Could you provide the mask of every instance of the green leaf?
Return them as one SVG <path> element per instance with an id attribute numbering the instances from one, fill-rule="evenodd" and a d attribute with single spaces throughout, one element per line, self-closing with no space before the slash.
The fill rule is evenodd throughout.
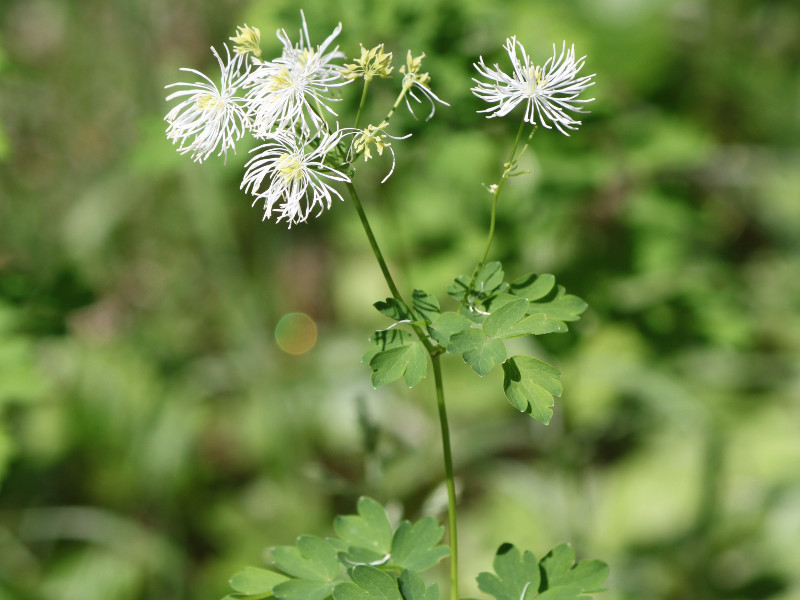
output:
<path id="1" fill-rule="evenodd" d="M 421 342 L 417 341 L 392 348 L 385 351 L 380 351 L 371 356 L 369 365 L 372 369 L 371 381 L 374 387 L 380 387 L 397 379 L 402 376 L 409 387 L 414 387 L 425 377 L 427 369 L 426 353 Z"/>
<path id="2" fill-rule="evenodd" d="M 501 337 L 505 339 L 527 335 L 541 335 L 554 332 L 567 332 L 567 327 L 562 321 L 552 319 L 543 313 L 538 313 L 527 316 L 508 330 Z"/>
<path id="3" fill-rule="evenodd" d="M 504 390 L 507 398 L 511 404 L 521 412 L 525 412 L 538 421 L 544 424 L 548 424 L 552 416 L 552 407 L 554 403 L 554 396 L 560 396 L 562 387 L 559 381 L 560 373 L 556 368 L 540 360 L 526 356 L 515 356 L 510 358 L 503 363 L 504 378 Z"/>
<path id="4" fill-rule="evenodd" d="M 414 320 L 412 315 L 404 305 L 395 298 L 387 298 L 386 300 L 377 302 L 373 305 L 378 311 L 396 321 L 412 321 Z"/>
<path id="5" fill-rule="evenodd" d="M 447 347 L 448 352 L 456 354 L 462 354 L 463 359 L 481 376 L 485 376 L 498 364 L 502 363 L 507 357 L 506 349 L 502 341 L 492 338 L 487 338 L 481 330 L 475 329 L 471 329 L 453 334 Z"/>
<path id="6" fill-rule="evenodd" d="M 404 570 L 398 579 L 398 586 L 401 594 L 404 600 L 439 600 L 438 585 L 432 584 L 426 587 L 424 582 L 420 575 L 411 570 Z"/>
<path id="7" fill-rule="evenodd" d="M 506 289 L 509 286 L 503 282 L 504 277 L 501 262 L 494 261 L 484 265 L 479 272 L 471 291 L 470 298 L 480 301 L 494 294 L 499 293 Z M 461 275 L 456 278 L 453 283 L 447 286 L 446 290 L 451 296 L 460 301 L 464 299 L 467 294 L 472 277 L 471 276 Z"/>
<path id="8" fill-rule="evenodd" d="M 418 314 L 424 318 L 427 323 L 431 323 L 440 313 L 440 308 L 439 303 L 436 297 L 421 290 L 415 289 L 412 295 L 412 304 L 413 308 Z"/>
<path id="9" fill-rule="evenodd" d="M 529 314 L 542 313 L 546 314 L 549 318 L 568 322 L 578 320 L 588 306 L 585 301 L 574 295 L 566 294 L 563 286 L 558 286 L 556 292 L 547 296 L 544 300 L 530 303 L 528 311 Z"/>
<path id="10" fill-rule="evenodd" d="M 583 560 L 574 565 L 575 555 L 573 548 L 569 544 L 564 543 L 551 550 L 540 562 L 542 577 L 542 582 L 546 589 L 555 589 L 561 587 L 577 587 L 580 593 L 589 593 L 601 591 L 601 587 L 607 578 L 609 573 L 608 567 L 604 562 L 597 560 Z"/>
<path id="11" fill-rule="evenodd" d="M 525 316 L 529 303 L 527 299 L 519 298 L 506 303 L 492 312 L 483 324 L 483 331 L 488 337 L 497 338 L 509 337 L 507 335 L 520 320 Z"/>
<path id="12" fill-rule="evenodd" d="M 406 520 L 397 528 L 392 541 L 390 565 L 415 571 L 423 571 L 436 565 L 443 558 L 449 554 L 449 548 L 444 545 L 438 545 L 444 534 L 444 527 L 440 526 L 433 517 L 426 517 L 413 524 Z"/>
<path id="13" fill-rule="evenodd" d="M 335 584 L 331 582 L 304 580 L 305 579 L 291 579 L 276 586 L 273 590 L 274 595 L 281 600 L 323 600 L 331 595 Z"/>
<path id="14" fill-rule="evenodd" d="M 285 575 L 267 569 L 252 567 L 247 567 L 234 575 L 229 581 L 231 588 L 237 592 L 248 595 L 267 594 L 272 592 L 273 587 L 287 579 Z"/>
<path id="15" fill-rule="evenodd" d="M 377 331 L 370 337 L 370 342 L 372 346 L 362 357 L 362 363 L 368 365 L 376 354 L 382 351 L 414 342 L 416 338 L 411 333 L 395 328 Z"/>
<path id="16" fill-rule="evenodd" d="M 497 600 L 523 600 L 535 598 L 539 589 L 540 577 L 540 570 L 535 556 L 527 550 L 522 556 L 518 549 L 511 544 L 505 543 L 498 548 L 493 564 L 495 573 L 481 572 L 477 578 L 479 589 L 492 596 Z"/>
<path id="17" fill-rule="evenodd" d="M 339 575 L 339 563 L 335 549 L 326 541 L 320 538 L 306 535 L 298 538 L 295 546 L 282 546 L 272 549 L 272 556 L 275 566 L 288 575 L 301 579 L 316 581 L 331 581 Z"/>
<path id="18" fill-rule="evenodd" d="M 472 322 L 464 316 L 454 312 L 444 312 L 435 317 L 428 329 L 432 337 L 440 344 L 446 347 L 449 343 L 450 337 L 454 334 L 471 328 Z"/>
<path id="19" fill-rule="evenodd" d="M 524 297 L 530 301 L 534 301 L 544 297 L 554 288 L 556 279 L 554 275 L 550 274 L 543 274 L 539 275 L 533 274 L 529 274 L 518 279 L 511 283 L 509 287 L 511 293 L 520 297 Z"/>
<path id="20" fill-rule="evenodd" d="M 545 314 L 548 320 L 564 323 L 578 320 L 587 307 L 586 303 L 577 296 L 566 294 L 563 286 L 555 286 L 555 277 L 550 274 L 537 275 L 529 274 L 511 283 L 509 290 L 511 294 L 529 300 L 528 315 Z M 566 324 L 563 328 L 553 329 L 544 333 L 567 331 Z"/>
<path id="21" fill-rule="evenodd" d="M 392 529 L 384 508 L 378 502 L 367 497 L 360 497 L 357 506 L 358 515 L 338 516 L 334 522 L 334 528 L 338 536 L 349 545 L 370 550 L 380 555 L 386 555 L 391 552 L 392 540 Z"/>
<path id="22" fill-rule="evenodd" d="M 356 566 L 350 572 L 352 583 L 344 583 L 337 585 L 333 592 L 334 600 L 403 600 L 399 590 L 397 580 L 391 575 L 373 567 L 367 566 Z"/>

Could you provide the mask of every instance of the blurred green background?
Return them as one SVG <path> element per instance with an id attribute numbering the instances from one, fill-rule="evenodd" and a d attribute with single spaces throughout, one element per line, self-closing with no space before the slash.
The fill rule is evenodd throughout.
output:
<path id="1" fill-rule="evenodd" d="M 525 348 L 559 365 L 566 389 L 549 428 L 517 413 L 503 397 L 499 369 L 479 382 L 459 358 L 446 359 L 446 380 L 459 488 L 463 596 L 477 595 L 473 576 L 489 567 L 496 546 L 507 540 L 540 554 L 561 541 L 572 541 L 580 557 L 603 557 L 613 568 L 606 599 L 797 599 L 800 593 L 800 11 L 797 2 L 614 0 L 550 2 L 459 0 L 307 1 L 303 6 L 317 42 L 342 20 L 341 48 L 350 55 L 383 41 L 401 66 L 407 49 L 426 53 L 434 90 L 451 103 L 426 124 L 399 113 L 392 132 L 414 136 L 396 144 L 396 174 L 381 187 L 388 160 L 370 162 L 358 177 L 367 212 L 405 290 L 420 286 L 445 300 L 444 285 L 475 265 L 486 238 L 490 198 L 480 185 L 496 181 L 519 121 L 482 118 L 468 87 L 477 55 L 508 65 L 500 45 L 515 33 L 539 63 L 564 39 L 588 56 L 586 73 L 597 72 L 590 115 L 571 138 L 540 129 L 523 163 L 533 174 L 512 180 L 501 203 L 494 254 L 512 278 L 530 271 L 551 272 L 592 307 L 571 332 Z M 292 231 L 268 221 L 238 188 L 248 150 L 197 166 L 164 139 L 165 85 L 183 78 L 179 66 L 215 72 L 209 45 L 219 48 L 242 22 L 261 28 L 266 56 L 277 54 L 276 28 L 299 29 L 298 5 L 290 0 L 5 0 L 0 6 L 0 598 L 8 600 L 215 600 L 227 592 L 227 577 L 246 564 L 262 565 L 265 547 L 291 542 L 298 533 L 329 534 L 332 515 L 351 512 L 361 493 L 389 503 L 396 515 L 444 514 L 444 490 L 431 377 L 410 392 L 400 382 L 373 392 L 361 357 L 372 329 L 386 325 L 370 304 L 388 295 L 352 207 L 343 202 Z M 310 314 L 320 330 L 316 346 L 304 355 L 287 354 L 275 343 L 274 327 L 290 311 Z M 373 116 L 383 115 L 399 84 L 399 77 L 374 84 Z M 346 89 L 342 113 L 358 102 L 356 86 Z"/>

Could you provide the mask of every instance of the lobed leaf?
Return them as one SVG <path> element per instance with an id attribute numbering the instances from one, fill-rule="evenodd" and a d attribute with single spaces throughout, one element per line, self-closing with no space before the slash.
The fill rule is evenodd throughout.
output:
<path id="1" fill-rule="evenodd" d="M 335 586 L 334 582 L 299 579 L 291 579 L 276 586 L 273 591 L 274 595 L 281 600 L 323 600 L 329 597 L 333 591 Z"/>
<path id="2" fill-rule="evenodd" d="M 438 343 L 445 347 L 449 344 L 451 336 L 456 333 L 470 329 L 472 325 L 471 321 L 463 315 L 453 312 L 445 312 L 436 316 L 428 328 L 429 333 Z"/>
<path id="3" fill-rule="evenodd" d="M 412 343 L 416 340 L 415 336 L 408 332 L 395 328 L 383 330 L 377 331 L 370 337 L 370 342 L 372 346 L 362 357 L 362 363 L 369 365 L 373 357 L 377 354 L 382 351 Z"/>
<path id="4" fill-rule="evenodd" d="M 504 276 L 501 263 L 497 261 L 484 264 L 479 272 L 471 291 L 469 288 L 472 277 L 464 275 L 458 276 L 453 283 L 447 286 L 446 290 L 451 296 L 462 302 L 469 293 L 469 298 L 480 301 L 505 290 L 509 285 L 503 282 Z"/>
<path id="5" fill-rule="evenodd" d="M 601 591 L 601 587 L 607 578 L 609 573 L 608 565 L 598 560 L 583 560 L 575 564 L 575 553 L 571 545 L 564 543 L 551 550 L 540 562 L 543 581 L 549 589 L 573 586 L 578 587 L 582 593 L 589 593 Z"/>
<path id="6" fill-rule="evenodd" d="M 414 342 L 394 347 L 384 351 L 379 351 L 371 355 L 369 365 L 372 369 L 371 380 L 373 386 L 378 387 L 388 384 L 402 376 L 409 387 L 414 387 L 425 377 L 427 370 L 427 362 L 425 350 L 421 342 L 415 340 Z"/>
<path id="7" fill-rule="evenodd" d="M 478 587 L 498 600 L 576 600 L 586 598 L 585 594 L 601 591 L 600 587 L 608 576 L 608 566 L 599 560 L 585 560 L 575 564 L 575 554 L 570 544 L 562 544 L 553 549 L 538 564 L 534 555 L 526 550 L 523 555 L 511 544 L 507 543 L 500 546 L 496 554 L 493 565 L 495 573 L 482 572 L 478 577 Z"/>
<path id="8" fill-rule="evenodd" d="M 510 543 L 504 543 L 498 549 L 493 564 L 495 573 L 481 572 L 477 578 L 479 589 L 492 596 L 497 600 L 523 600 L 535 598 L 539 590 L 540 576 L 539 567 L 535 556 L 528 551 L 521 555 L 518 549 Z"/>
<path id="9" fill-rule="evenodd" d="M 404 521 L 395 532 L 392 542 L 390 565 L 414 571 L 423 571 L 436 565 L 443 558 L 449 554 L 449 547 L 439 544 L 444 534 L 444 527 L 440 526 L 433 517 L 426 517 L 412 524 L 408 521 Z"/>
<path id="10" fill-rule="evenodd" d="M 298 537 L 295 546 L 280 546 L 273 549 L 271 553 L 275 566 L 285 573 L 297 578 L 318 581 L 329 581 L 337 577 L 339 573 L 339 563 L 335 549 L 326 541 L 314 536 L 307 535 Z"/>
<path id="11" fill-rule="evenodd" d="M 271 594 L 273 587 L 287 579 L 285 575 L 267 569 L 252 567 L 246 567 L 245 569 L 233 575 L 229 581 L 231 588 L 237 592 L 247 595 Z"/>
<path id="12" fill-rule="evenodd" d="M 397 580 L 391 575 L 373 567 L 367 566 L 356 566 L 349 572 L 352 582 L 340 583 L 333 591 L 334 600 L 404 600 L 399 591 Z"/>
<path id="13" fill-rule="evenodd" d="M 401 594 L 404 600 L 439 600 L 438 585 L 432 584 L 426 587 L 424 581 L 418 573 L 407 569 L 402 572 L 398 579 L 398 586 Z"/>
<path id="14" fill-rule="evenodd" d="M 391 526 L 383 506 L 371 498 L 361 497 L 357 504 L 357 515 L 338 516 L 334 522 L 334 529 L 339 537 L 349 545 L 370 550 L 381 555 L 388 555 L 391 551 L 393 535 Z"/>
<path id="15" fill-rule="evenodd" d="M 514 327 L 526 314 L 529 303 L 527 299 L 523 298 L 513 298 L 498 308 L 493 310 L 490 315 L 483 323 L 483 331 L 488 337 L 497 338 L 512 337 L 507 334 L 512 331 Z"/>
<path id="16" fill-rule="evenodd" d="M 414 289 L 412 296 L 412 307 L 427 323 L 431 323 L 440 313 L 440 308 L 439 303 L 436 297 L 423 291 L 424 290 Z"/>
<path id="17" fill-rule="evenodd" d="M 464 361 L 471 366 L 473 370 L 481 376 L 485 376 L 498 364 L 502 363 L 507 357 L 505 346 L 502 341 L 492 338 L 487 338 L 483 331 L 476 329 L 470 329 L 453 334 L 447 347 L 448 352 L 456 354 L 462 354 Z"/>
<path id="18" fill-rule="evenodd" d="M 533 274 L 528 274 L 512 282 L 509 287 L 509 291 L 513 294 L 527 299 L 532 302 L 544 297 L 554 288 L 556 279 L 554 275 L 550 274 L 543 274 L 539 275 Z"/>
<path id="19" fill-rule="evenodd" d="M 407 308 L 399 301 L 392 297 L 382 301 L 376 302 L 373 306 L 381 313 L 396 321 L 411 321 L 415 320 Z"/>
<path id="20" fill-rule="evenodd" d="M 554 403 L 554 396 L 560 396 L 562 389 L 559 379 L 560 373 L 556 368 L 538 359 L 526 356 L 515 356 L 510 358 L 503 363 L 504 378 L 504 390 L 507 398 L 512 405 L 522 412 L 528 413 L 531 417 L 544 424 L 548 424 L 552 416 L 552 407 Z"/>

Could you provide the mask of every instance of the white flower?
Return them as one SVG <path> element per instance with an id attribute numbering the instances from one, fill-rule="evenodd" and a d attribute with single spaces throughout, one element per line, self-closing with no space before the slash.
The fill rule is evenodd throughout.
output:
<path id="1" fill-rule="evenodd" d="M 323 129 L 325 121 L 320 113 L 324 110 L 335 116 L 336 114 L 325 102 L 335 99 L 330 97 L 330 89 L 345 85 L 350 82 L 343 78 L 340 65 L 333 65 L 332 61 L 346 57 L 337 47 L 327 53 L 328 48 L 341 31 L 341 22 L 321 45 L 312 47 L 304 15 L 301 10 L 302 28 L 299 42 L 295 47 L 284 29 L 279 30 L 277 36 L 283 45 L 282 56 L 270 62 L 264 62 L 252 73 L 247 84 L 250 88 L 247 93 L 256 134 L 266 136 L 276 129 L 292 129 L 299 123 L 303 132 L 308 133 L 312 123 L 318 131 Z"/>
<path id="2" fill-rule="evenodd" d="M 553 56 L 541 67 L 532 65 L 531 60 L 521 43 L 514 37 L 507 39 L 505 47 L 513 66 L 513 76 L 507 75 L 495 64 L 493 69 L 488 68 L 481 57 L 479 63 L 474 65 L 480 75 L 490 80 L 486 82 L 473 79 L 478 85 L 470 90 L 479 98 L 495 105 L 478 112 L 490 112 L 489 118 L 506 115 L 520 103 L 526 102 L 524 120 L 535 125 L 537 121 L 546 128 L 551 128 L 551 122 L 562 134 L 569 135 L 564 129 L 575 130 L 581 122 L 573 119 L 566 111 L 585 112 L 580 105 L 594 99 L 577 99 L 578 95 L 593 84 L 594 74 L 581 77 L 576 77 L 584 64 L 585 56 L 575 61 L 574 45 L 567 51 L 563 43 L 561 55 L 557 57 L 555 44 L 553 48 Z"/>
<path id="3" fill-rule="evenodd" d="M 330 208 L 333 196 L 343 198 L 328 182 L 350 182 L 349 178 L 343 173 L 325 164 L 326 156 L 342 138 L 344 132 L 338 131 L 309 140 L 290 132 L 277 132 L 264 144 L 254 149 L 258 154 L 247 163 L 245 176 L 240 187 L 257 197 L 253 204 L 264 199 L 264 219 L 270 218 L 274 209 L 278 214 L 277 221 L 288 220 L 289 228 L 294 224 L 306 221 L 311 211 L 318 207 L 320 215 L 325 207 Z"/>
<path id="4" fill-rule="evenodd" d="M 177 83 L 166 86 L 167 88 L 178 87 L 184 88 L 169 94 L 167 102 L 180 97 L 184 99 L 170 111 L 165 118 L 169 125 L 166 131 L 168 140 L 179 144 L 178 151 L 182 153 L 190 152 L 193 160 L 201 162 L 220 146 L 219 155 L 226 154 L 229 149 L 235 150 L 235 142 L 241 138 L 248 126 L 244 99 L 235 95 L 247 74 L 247 69 L 241 74 L 242 55 L 237 55 L 232 59 L 227 46 L 225 46 L 227 61 L 224 63 L 215 49 L 211 49 L 219 64 L 221 71 L 220 87 L 202 73 L 193 69 L 184 68 L 180 70 L 195 74 L 205 80 L 192 83 Z"/>

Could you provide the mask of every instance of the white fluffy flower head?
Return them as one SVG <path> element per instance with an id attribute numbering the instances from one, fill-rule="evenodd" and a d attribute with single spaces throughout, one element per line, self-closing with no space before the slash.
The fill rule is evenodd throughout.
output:
<path id="1" fill-rule="evenodd" d="M 317 131 L 324 127 L 324 119 L 318 114 L 322 109 L 335 116 L 337 114 L 326 104 L 333 99 L 329 92 L 350 82 L 341 75 L 341 67 L 333 62 L 346 56 L 336 47 L 329 51 L 329 47 L 342 30 L 341 22 L 321 45 L 312 46 L 305 18 L 301 10 L 302 26 L 299 43 L 294 46 L 285 30 L 279 30 L 277 36 L 283 45 L 282 55 L 273 61 L 263 62 L 254 70 L 249 79 L 247 96 L 256 134 L 266 136 L 277 130 L 292 129 L 298 124 L 304 133 L 310 132 L 312 124 Z"/>
<path id="2" fill-rule="evenodd" d="M 581 105 L 594 99 L 578 99 L 579 94 L 592 85 L 594 75 L 577 77 L 584 64 L 585 56 L 576 61 L 574 46 L 567 49 L 564 41 L 560 56 L 553 45 L 553 55 L 541 66 L 535 66 L 522 45 L 514 36 L 506 40 L 505 48 L 513 65 L 513 74 L 509 75 L 502 71 L 496 63 L 493 68 L 487 67 L 482 58 L 474 65 L 479 74 L 489 81 L 473 80 L 477 85 L 471 89 L 475 96 L 493 105 L 479 112 L 489 113 L 488 118 L 504 116 L 521 103 L 526 103 L 524 120 L 534 125 L 540 124 L 546 128 L 554 126 L 563 134 L 569 135 L 566 130 L 575 130 L 582 121 L 575 120 L 567 111 L 578 113 L 585 112 Z"/>
<path id="3" fill-rule="evenodd" d="M 311 140 L 286 132 L 277 132 L 264 144 L 254 149 L 257 154 L 246 164 L 246 172 L 240 187 L 255 196 L 254 204 L 260 200 L 264 201 L 264 219 L 271 218 L 273 211 L 279 213 L 276 221 L 287 220 L 289 227 L 297 223 L 304 222 L 315 208 L 319 209 L 318 215 L 331 206 L 333 197 L 343 198 L 330 184 L 334 182 L 350 182 L 349 177 L 324 163 L 327 155 L 341 139 L 343 132 L 337 131 Z"/>
<path id="4" fill-rule="evenodd" d="M 197 70 L 186 68 L 180 69 L 198 76 L 203 80 L 192 83 L 177 83 L 166 86 L 168 88 L 177 87 L 182 88 L 168 95 L 167 102 L 182 97 L 182 101 L 170 110 L 165 119 L 169 124 L 166 131 L 168 139 L 178 146 L 179 153 L 191 153 L 192 159 L 200 163 L 219 147 L 219 155 L 226 154 L 229 149 L 235 150 L 235 142 L 241 138 L 249 125 L 244 106 L 244 100 L 236 95 L 238 89 L 242 84 L 248 72 L 240 73 L 242 65 L 242 56 L 238 54 L 232 58 L 226 45 L 226 59 L 225 63 L 213 47 L 211 49 L 221 68 L 221 79 L 219 88 L 210 78 Z"/>

